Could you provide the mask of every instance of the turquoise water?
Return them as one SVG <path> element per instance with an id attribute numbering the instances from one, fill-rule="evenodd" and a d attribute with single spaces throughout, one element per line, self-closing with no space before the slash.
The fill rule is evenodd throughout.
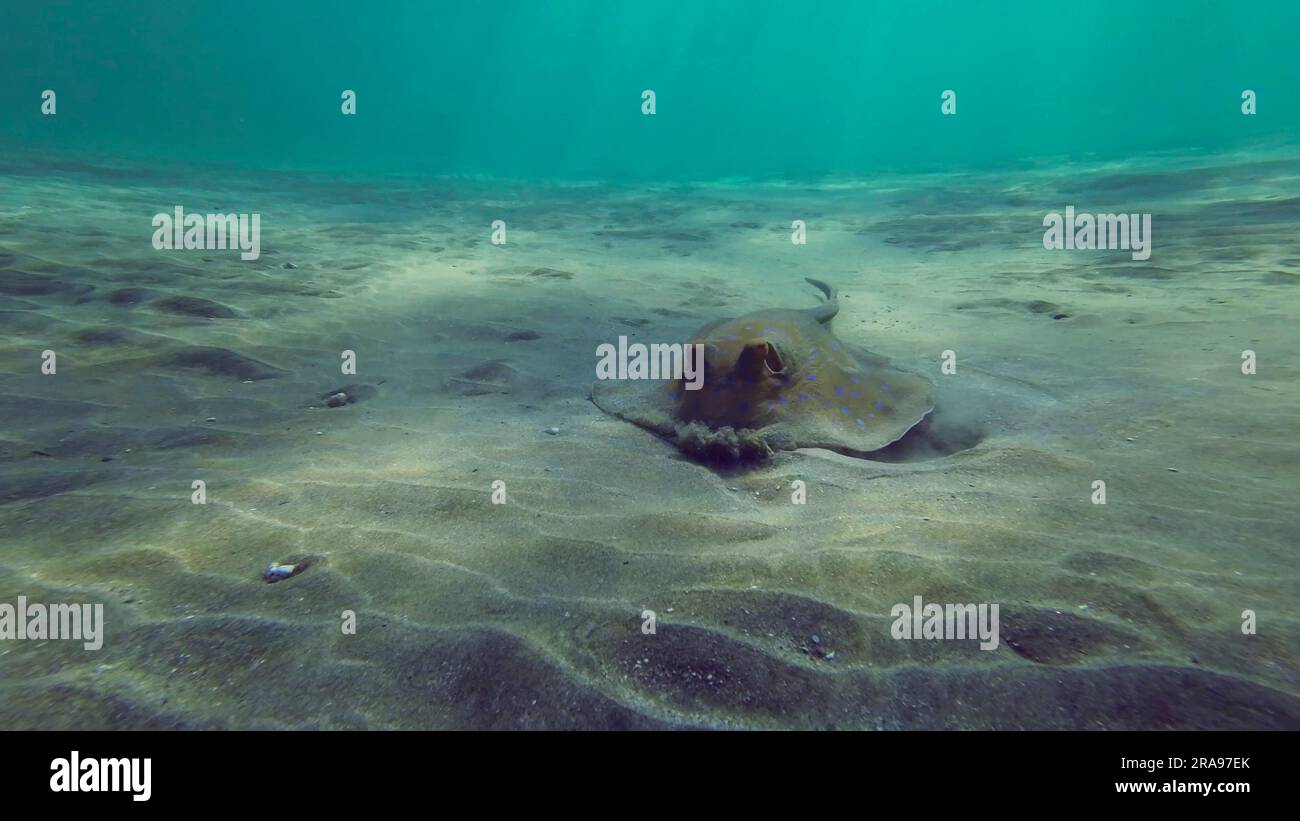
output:
<path id="1" fill-rule="evenodd" d="M 0 609 L 18 602 L 102 604 L 102 646 L 0 632 L 0 729 L 150 728 L 1300 729 L 1299 529 L 1300 285 L 1300 2 L 1270 2 L 675 2 L 71 2 L 0 2 Z M 706 351 L 707 399 L 676 403 L 657 381 L 600 381 L 600 350 L 693 341 Z M 896 609 L 1000 607 L 996 643 L 894 631 Z M 208 236 L 163 244 L 154 230 L 180 211 L 259 226 L 255 254 Z M 1094 226 L 1142 226 L 1142 247 L 1094 248 L 1088 230 L 1053 248 L 1061 212 Z"/>
<path id="2" fill-rule="evenodd" d="M 995 167 L 1064 157 L 1114 159 L 1166 149 L 1224 150 L 1258 141 L 1291 143 L 1300 133 L 1300 61 L 1294 55 L 1300 5 L 1290 0 L 1101 2 L 1078 7 L 1047 3 L 866 2 L 793 4 L 768 0 L 617 2 L 229 2 L 203 9 L 162 2 L 4 2 L 0 142 L 241 166 L 547 179 L 809 178 L 827 174 L 868 176 L 883 170 Z M 40 116 L 40 93 L 49 87 L 58 93 L 58 116 Z M 1240 114 L 1242 89 L 1258 93 L 1258 115 Z M 342 90 L 357 91 L 357 116 L 340 114 Z M 658 95 L 655 116 L 641 114 L 641 93 L 650 88 Z M 940 115 L 941 92 L 957 93 L 957 116 Z"/>

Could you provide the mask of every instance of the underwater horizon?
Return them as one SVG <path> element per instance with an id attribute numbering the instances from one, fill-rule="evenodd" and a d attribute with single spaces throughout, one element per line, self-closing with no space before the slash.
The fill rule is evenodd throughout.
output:
<path id="1" fill-rule="evenodd" d="M 274 169 L 597 181 L 858 178 L 883 172 L 976 170 L 1064 161 L 1117 161 L 1165 151 L 1226 151 L 1258 143 L 1294 145 L 1300 137 L 1300 109 L 1292 104 L 1300 75 L 1292 50 L 1300 9 L 1285 0 L 1241 4 L 1209 0 L 1103 3 L 1076 20 L 1050 5 L 1016 0 L 991 9 L 950 1 L 822 3 L 795 10 L 774 0 L 728 0 L 541 4 L 513 0 L 487 5 L 413 2 L 225 3 L 218 10 L 178 12 L 165 4 L 74 0 L 38 4 L 4 3 L 7 48 L 1 53 L 0 140 L 19 147 L 61 148 L 150 162 L 168 160 Z M 32 117 L 46 88 L 61 94 L 59 117 Z M 1252 89 L 1262 100 L 1254 117 L 1238 116 L 1242 89 Z M 944 90 L 956 91 L 959 117 L 935 117 Z M 356 91 L 356 117 L 338 116 L 344 89 Z M 650 88 L 658 97 L 655 116 L 642 116 L 641 93 Z"/>
<path id="2" fill-rule="evenodd" d="M 89 0 L 0 5 L 0 729 L 405 729 L 1300 730 L 1299 582 L 1300 486 L 1300 3 L 1151 0 L 1075 7 L 1036 3 L 723 1 L 225 3 L 209 8 Z"/>

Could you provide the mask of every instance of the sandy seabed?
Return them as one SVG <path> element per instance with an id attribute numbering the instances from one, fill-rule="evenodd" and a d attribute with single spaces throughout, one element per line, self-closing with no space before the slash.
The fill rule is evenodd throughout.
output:
<path id="1" fill-rule="evenodd" d="M 1292 151 L 1043 168 L 984 175 L 917 175 L 818 185 L 543 186 L 501 182 L 361 181 L 294 175 L 158 170 L 9 155 L 0 172 L 0 601 L 103 602 L 106 624 L 102 650 L 71 641 L 0 641 L 0 728 L 1300 728 L 1296 557 L 1300 546 L 1300 161 Z M 974 434 L 958 448 L 887 463 L 800 449 L 749 470 L 715 471 L 589 401 L 597 345 L 618 340 L 680 342 L 705 321 L 764 308 L 816 305 L 807 275 L 840 288 L 836 335 L 934 379 L 941 409 Z M 1152 212 L 1154 253 L 1143 263 L 1124 252 L 1044 251 L 1042 216 L 1070 205 L 1087 212 Z M 235 251 L 154 251 L 151 217 L 180 205 L 190 212 L 259 212 L 262 257 L 245 263 Z M 998 603 L 1001 643 L 893 639 L 890 609 L 917 596 L 930 603 Z M 273 585 L 260 576 L 269 562 L 307 563 L 306 571 Z M 341 351 L 356 352 L 357 375 L 340 374 Z M 790 243 L 794 219 L 807 221 L 807 245 Z M 41 351 L 57 352 L 57 374 L 41 374 Z M 342 388 L 354 402 L 327 408 L 322 398 Z M 956 374 L 938 372 L 943 350 L 956 352 Z M 489 242 L 496 219 L 507 223 L 506 245 Z M 1258 372 L 1242 374 L 1242 351 L 1255 351 Z M 207 504 L 192 504 L 193 481 L 206 482 Z M 1244 610 L 1256 613 L 1257 634 L 1242 635 Z M 796 479 L 807 487 L 807 504 L 791 503 Z M 356 634 L 341 630 L 344 610 L 356 613 Z M 1093 504 L 1095 480 L 1106 482 L 1106 504 Z M 655 633 L 643 633 L 643 610 L 656 613 Z"/>

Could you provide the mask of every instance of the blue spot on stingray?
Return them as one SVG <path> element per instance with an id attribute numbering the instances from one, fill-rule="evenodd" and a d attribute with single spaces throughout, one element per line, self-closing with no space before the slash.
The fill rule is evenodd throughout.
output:
<path id="1" fill-rule="evenodd" d="M 816 375 L 812 373 L 808 373 L 806 377 L 807 381 L 816 381 Z"/>
<path id="2" fill-rule="evenodd" d="M 863 419 L 859 418 L 855 419 L 855 420 L 858 425 L 865 425 L 865 423 Z"/>
<path id="3" fill-rule="evenodd" d="M 857 384 L 859 383 L 859 379 L 857 375 L 850 374 L 850 379 L 853 384 Z"/>
<path id="4" fill-rule="evenodd" d="M 885 405 L 881 402 L 878 401 L 874 403 L 874 407 L 878 410 L 885 410 Z"/>
<path id="5" fill-rule="evenodd" d="M 835 385 L 835 391 L 836 395 L 841 397 L 845 395 L 845 391 L 843 386 Z"/>
<path id="6" fill-rule="evenodd" d="M 855 390 L 851 391 L 850 396 L 853 398 L 861 398 L 861 391 L 855 389 Z"/>
<path id="7" fill-rule="evenodd" d="M 808 394 L 804 393 L 800 393 L 798 398 L 802 401 L 807 401 L 809 398 Z"/>
<path id="8" fill-rule="evenodd" d="M 783 405 L 788 404 L 788 399 L 783 396 L 778 399 L 779 404 Z"/>
<path id="9" fill-rule="evenodd" d="M 669 392 L 670 399 L 674 400 L 674 401 L 678 399 L 680 395 L 677 390 L 673 390 Z"/>
<path id="10" fill-rule="evenodd" d="M 867 415 L 871 418 L 875 418 L 876 416 L 876 414 L 874 413 L 870 413 Z"/>
<path id="11" fill-rule="evenodd" d="M 851 412 L 850 411 L 848 407 L 841 407 L 840 410 L 843 414 L 847 415 Z"/>

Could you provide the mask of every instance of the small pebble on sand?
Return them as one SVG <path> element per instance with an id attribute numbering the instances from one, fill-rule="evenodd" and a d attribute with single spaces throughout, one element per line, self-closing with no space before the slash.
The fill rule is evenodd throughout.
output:
<path id="1" fill-rule="evenodd" d="M 286 579 L 294 575 L 297 570 L 296 565 L 290 564 L 280 564 L 272 563 L 263 571 L 263 579 L 269 583 L 272 583 Z"/>
<path id="2" fill-rule="evenodd" d="M 549 435 L 557 435 L 560 433 L 560 429 L 557 427 L 548 427 L 543 429 L 543 432 Z"/>

